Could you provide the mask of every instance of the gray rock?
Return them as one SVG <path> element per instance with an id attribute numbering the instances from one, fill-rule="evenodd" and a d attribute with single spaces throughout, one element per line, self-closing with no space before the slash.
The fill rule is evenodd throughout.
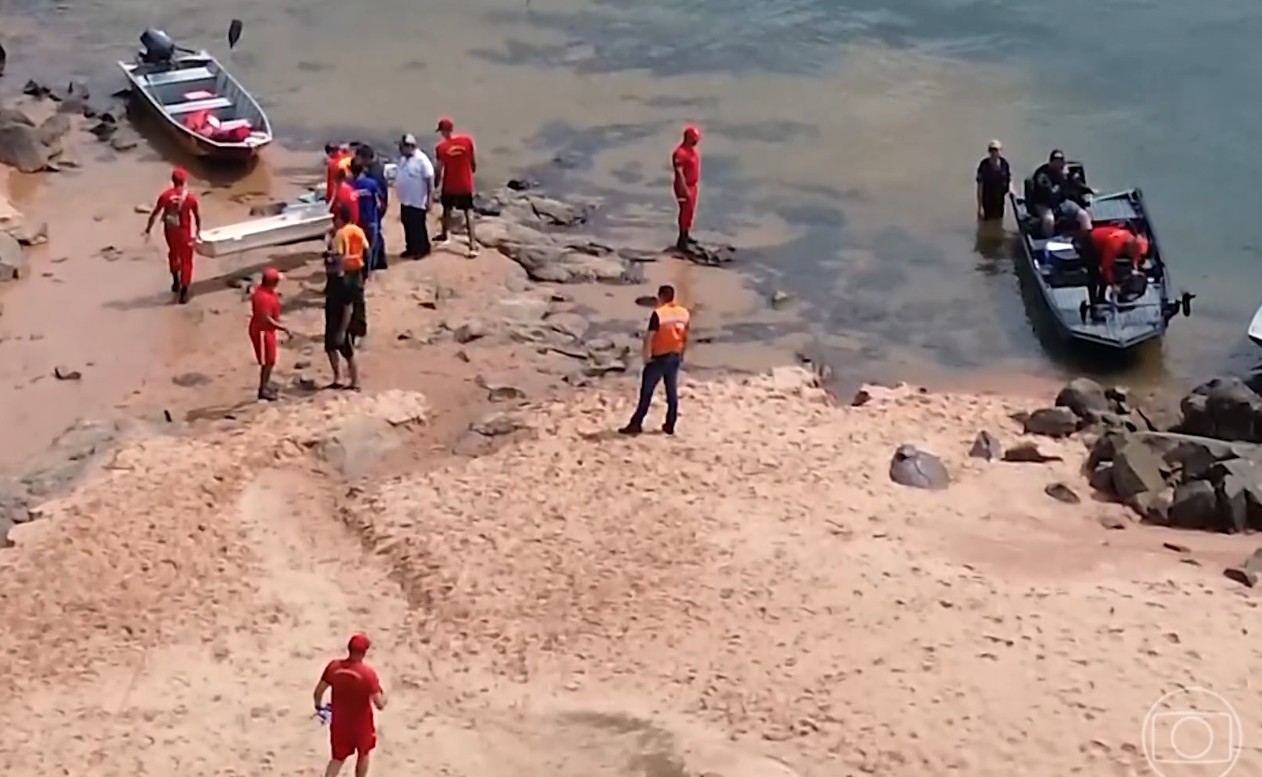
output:
<path id="1" fill-rule="evenodd" d="M 1002 461 L 1013 463 L 1045 463 L 1062 461 L 1063 457 L 1041 453 L 1036 443 L 1029 441 L 1022 441 L 1004 451 Z"/>
<path id="2" fill-rule="evenodd" d="M 1224 575 L 1228 578 L 1251 588 L 1255 587 L 1262 572 L 1262 547 L 1249 556 L 1237 566 L 1225 568 Z"/>
<path id="3" fill-rule="evenodd" d="M 583 205 L 577 205 L 546 197 L 531 195 L 526 198 L 532 211 L 539 220 L 549 225 L 571 227 L 585 223 L 588 219 L 590 212 L 590 208 Z"/>
<path id="4" fill-rule="evenodd" d="M 1137 494 L 1148 491 L 1158 491 L 1165 487 L 1168 471 L 1163 471 L 1165 463 L 1161 456 L 1141 440 L 1132 438 L 1125 443 L 1121 449 L 1116 452 L 1112 460 L 1112 491 L 1119 499 L 1126 500 Z"/>
<path id="5" fill-rule="evenodd" d="M 120 152 L 130 151 L 138 146 L 140 141 L 138 136 L 128 133 L 124 134 L 114 134 L 110 140 L 110 145 L 113 150 Z"/>
<path id="6" fill-rule="evenodd" d="M 28 264 L 21 246 L 17 240 L 9 234 L 0 232 L 0 282 L 15 280 L 24 277 L 28 272 Z"/>
<path id="7" fill-rule="evenodd" d="M 319 442 L 320 456 L 344 476 L 352 478 L 360 476 L 385 455 L 403 444 L 405 435 L 386 419 L 374 416 L 356 416 L 347 420 L 334 432 Z"/>
<path id="8" fill-rule="evenodd" d="M 1050 484 L 1045 487 L 1044 492 L 1049 496 L 1063 503 L 1070 504 L 1078 504 L 1082 501 L 1075 491 L 1069 486 L 1062 482 L 1056 482 Z"/>
<path id="9" fill-rule="evenodd" d="M 529 427 L 527 423 L 520 415 L 512 413 L 500 412 L 489 415 L 471 426 L 471 430 L 483 436 L 489 437 L 506 435 Z"/>
<path id="10" fill-rule="evenodd" d="M 1079 424 L 1079 418 L 1073 411 L 1065 407 L 1043 408 L 1033 411 L 1025 421 L 1024 426 L 1025 432 L 1035 434 L 1053 437 L 1063 437 L 1068 436 L 1077 431 Z"/>
<path id="11" fill-rule="evenodd" d="M 70 131 L 72 127 L 70 116 L 64 113 L 56 113 L 41 123 L 37 130 L 39 141 L 48 148 L 51 157 L 53 151 L 60 149 L 62 140 Z"/>
<path id="12" fill-rule="evenodd" d="M 50 155 L 48 148 L 41 142 L 39 129 L 20 123 L 12 123 L 0 126 L 0 164 L 4 164 L 26 173 L 38 172 L 46 168 Z"/>
<path id="13" fill-rule="evenodd" d="M 1113 481 L 1113 463 L 1109 462 L 1100 462 L 1090 473 L 1088 477 L 1089 485 L 1097 492 L 1110 496 L 1116 496 Z"/>
<path id="14" fill-rule="evenodd" d="M 1247 480 L 1230 475 L 1213 484 L 1218 510 L 1217 528 L 1228 533 L 1243 533 L 1248 525 L 1248 501 L 1246 497 Z"/>
<path id="15" fill-rule="evenodd" d="M 1217 497 L 1214 486 L 1209 482 L 1202 480 L 1194 480 L 1176 486 L 1169 514 L 1169 525 L 1179 528 L 1205 530 L 1214 530 L 1219 524 Z"/>
<path id="16" fill-rule="evenodd" d="M 590 328 L 590 322 L 582 316 L 574 313 L 551 313 L 544 316 L 544 321 L 549 328 L 558 333 L 575 341 L 581 341 Z"/>
<path id="17" fill-rule="evenodd" d="M 990 461 L 1004 458 L 1004 448 L 997 438 L 990 431 L 983 430 L 978 433 L 969 451 L 969 457 L 981 458 Z"/>
<path id="18" fill-rule="evenodd" d="M 1162 526 L 1170 525 L 1169 513 L 1174 497 L 1174 487 L 1167 487 L 1158 492 L 1143 492 L 1135 495 L 1126 501 L 1126 505 L 1138 515 L 1145 523 Z"/>
<path id="19" fill-rule="evenodd" d="M 553 244 L 527 244 L 523 245 L 512 245 L 500 249 L 525 269 L 530 278 L 534 281 L 566 284 L 595 282 L 620 284 L 635 282 L 638 277 L 629 264 L 616 255 L 598 256 Z"/>
<path id="20" fill-rule="evenodd" d="M 1197 387 L 1181 401 L 1183 417 L 1179 430 L 1194 435 L 1211 437 L 1223 440 L 1257 442 L 1262 441 L 1262 398 L 1237 378 L 1216 378 Z"/>
<path id="21" fill-rule="evenodd" d="M 946 489 L 950 482 L 949 474 L 940 459 L 932 454 L 921 450 L 910 444 L 905 444 L 898 447 L 892 457 L 889 469 L 889 477 L 895 483 L 910 487 L 934 490 Z"/>
<path id="22" fill-rule="evenodd" d="M 468 343 L 486 336 L 490 332 L 485 323 L 477 319 L 473 319 L 457 326 L 453 331 L 453 337 L 457 343 L 464 344 Z"/>
<path id="23" fill-rule="evenodd" d="M 1063 387 L 1055 399 L 1055 406 L 1068 408 L 1081 418 L 1086 418 L 1089 411 L 1094 411 L 1098 413 L 1107 412 L 1112 410 L 1104 389 L 1096 382 L 1088 378 L 1076 378 Z"/>
<path id="24" fill-rule="evenodd" d="M 683 253 L 683 257 L 694 263 L 706 266 L 720 266 L 732 262 L 737 248 L 731 245 L 706 243 L 694 240 Z"/>

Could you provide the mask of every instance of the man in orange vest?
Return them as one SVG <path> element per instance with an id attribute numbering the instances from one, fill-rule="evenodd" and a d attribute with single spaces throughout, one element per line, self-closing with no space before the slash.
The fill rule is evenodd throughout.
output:
<path id="1" fill-rule="evenodd" d="M 1115 287 L 1115 263 L 1118 258 L 1127 258 L 1135 268 L 1149 250 L 1148 238 L 1121 227 L 1108 225 L 1102 225 L 1092 229 L 1089 235 L 1089 252 L 1091 256 L 1086 258 L 1085 264 L 1088 275 L 1088 301 L 1093 305 L 1105 302 L 1106 288 Z"/>
<path id="2" fill-rule="evenodd" d="M 657 292 L 657 306 L 651 316 L 643 339 L 643 352 L 644 364 L 637 408 L 628 424 L 618 431 L 623 434 L 634 435 L 643 432 L 642 425 L 659 382 L 665 384 L 667 411 L 662 430 L 667 435 L 674 435 L 678 412 L 678 377 L 687 343 L 690 320 L 689 311 L 675 302 L 675 289 L 670 285 L 662 285 Z"/>

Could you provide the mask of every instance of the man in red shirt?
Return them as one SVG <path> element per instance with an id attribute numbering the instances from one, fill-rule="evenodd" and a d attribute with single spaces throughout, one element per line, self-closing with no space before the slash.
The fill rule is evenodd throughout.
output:
<path id="1" fill-rule="evenodd" d="M 386 698 L 377 673 L 363 660 L 370 645 L 368 637 L 362 634 L 355 634 L 348 640 L 348 658 L 333 660 L 326 666 L 313 692 L 313 699 L 317 714 L 324 712 L 323 699 L 327 690 L 332 690 L 330 729 L 331 758 L 326 768 L 325 777 L 337 777 L 345 760 L 353 754 L 357 754 L 355 770 L 356 777 L 367 777 L 371 751 L 375 748 L 376 738 L 373 708 L 380 710 L 386 707 Z"/>
<path id="2" fill-rule="evenodd" d="M 437 162 L 436 187 L 440 192 L 440 201 L 442 206 L 441 231 L 435 242 L 447 241 L 452 210 L 462 210 L 467 225 L 469 242 L 468 257 L 477 256 L 478 246 L 475 236 L 473 205 L 474 189 L 474 176 L 477 166 L 474 144 L 471 136 L 454 133 L 454 123 L 449 117 L 443 117 L 438 120 L 437 131 L 443 139 L 437 144 L 435 155 Z"/>
<path id="3" fill-rule="evenodd" d="M 1129 230 L 1118 226 L 1102 225 L 1092 229 L 1089 235 L 1089 251 L 1092 255 L 1084 262 L 1088 275 L 1088 302 L 1093 305 L 1104 303 L 1106 289 L 1112 288 L 1116 291 L 1115 265 L 1118 258 L 1127 258 L 1133 267 L 1138 267 L 1150 247 L 1146 236 L 1135 234 Z"/>
<path id="4" fill-rule="evenodd" d="M 691 232 L 697 204 L 701 165 L 698 147 L 701 137 L 700 131 L 695 125 L 685 125 L 682 141 L 675 149 L 672 155 L 673 188 L 678 207 L 678 226 L 679 232 L 676 246 L 679 251 L 685 252 L 689 250 L 691 242 Z"/>
<path id="5" fill-rule="evenodd" d="M 262 401 L 275 401 L 279 396 L 269 385 L 271 375 L 277 359 L 277 331 L 290 332 L 280 321 L 281 309 L 277 288 L 280 277 L 280 272 L 271 266 L 263 270 L 261 283 L 251 294 L 252 313 L 248 330 L 260 372 L 257 398 Z"/>
<path id="6" fill-rule="evenodd" d="M 328 142 L 325 147 L 326 157 L 326 202 L 331 202 L 336 183 L 337 171 L 348 168 L 352 155 L 350 149 L 343 145 Z"/>
<path id="7" fill-rule="evenodd" d="M 201 221 L 198 199 L 186 188 L 187 174 L 182 168 L 176 168 L 171 175 L 172 185 L 160 194 L 150 214 L 144 235 L 147 239 L 159 215 L 163 220 L 164 234 L 168 249 L 168 263 L 172 281 L 171 291 L 177 294 L 181 305 L 188 302 L 193 269 L 194 243 L 201 231 Z"/>
<path id="8" fill-rule="evenodd" d="M 350 223 L 359 223 L 359 213 L 358 194 L 351 182 L 351 176 L 348 163 L 346 169 L 338 168 L 334 175 L 334 185 L 332 197 L 329 206 L 329 212 L 335 214 L 339 212 L 339 206 L 343 206 L 349 211 Z"/>

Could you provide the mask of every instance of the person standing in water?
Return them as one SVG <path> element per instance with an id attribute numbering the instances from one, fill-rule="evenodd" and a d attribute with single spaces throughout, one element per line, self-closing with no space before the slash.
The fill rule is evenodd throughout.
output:
<path id="1" fill-rule="evenodd" d="M 1008 162 L 1002 155 L 1002 144 L 998 139 L 989 141 L 987 155 L 978 165 L 976 176 L 977 217 L 979 221 L 1003 221 L 1007 197 L 1011 189 L 1011 170 Z"/>
<path id="2" fill-rule="evenodd" d="M 448 240 L 452 211 L 461 210 L 465 217 L 468 233 L 468 256 L 472 258 L 478 254 L 478 244 L 475 237 L 475 217 L 473 212 L 474 178 L 477 167 L 474 143 L 470 135 L 454 132 L 454 123 L 449 117 L 443 117 L 438 120 L 437 131 L 443 139 L 437 144 L 435 156 L 438 163 L 436 188 L 440 191 L 440 201 L 442 208 L 440 233 L 434 242 L 443 242 Z"/>
<path id="3" fill-rule="evenodd" d="M 684 126 L 682 142 L 674 150 L 671 161 L 673 172 L 673 189 L 678 208 L 678 236 L 676 247 L 680 252 L 688 252 L 692 242 L 691 233 L 697 205 L 701 166 L 700 156 L 698 147 L 701 139 L 700 130 L 692 124 Z"/>
<path id="4" fill-rule="evenodd" d="M 319 717 L 327 713 L 323 701 L 326 692 L 332 691 L 331 703 L 328 710 L 331 755 L 325 771 L 325 777 L 337 777 L 344 763 L 352 754 L 356 755 L 355 777 L 366 777 L 369 770 L 371 753 L 377 743 L 373 709 L 382 710 L 386 707 L 387 699 L 376 671 L 364 660 L 370 645 L 369 638 L 363 634 L 355 634 L 348 641 L 346 658 L 331 660 L 323 671 L 313 693 L 313 700 L 316 713 Z"/>
<path id="5" fill-rule="evenodd" d="M 180 304 L 188 303 L 193 270 L 194 245 L 201 232 L 201 220 L 198 200 L 194 194 L 187 190 L 187 173 L 181 168 L 175 168 L 171 175 L 172 185 L 160 194 L 149 216 L 148 222 L 143 234 L 146 240 L 160 215 L 164 226 L 164 235 L 168 250 L 168 264 L 171 277 L 171 292 L 177 294 Z"/>

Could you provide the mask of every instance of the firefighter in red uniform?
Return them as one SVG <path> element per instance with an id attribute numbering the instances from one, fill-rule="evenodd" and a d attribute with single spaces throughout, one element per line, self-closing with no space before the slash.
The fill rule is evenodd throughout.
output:
<path id="1" fill-rule="evenodd" d="M 693 125 L 688 125 L 684 128 L 682 141 L 672 153 L 673 187 L 678 207 L 678 226 L 679 232 L 676 246 L 679 251 L 687 252 L 691 244 L 691 232 L 697 204 L 701 165 L 698 147 L 701 137 L 700 129 Z"/>
<path id="2" fill-rule="evenodd" d="M 201 219 L 198 201 L 195 195 L 187 189 L 187 173 L 181 168 L 176 168 L 171 175 L 172 185 L 160 194 L 149 217 L 144 236 L 148 237 L 159 216 L 162 218 L 168 251 L 168 261 L 171 278 L 171 291 L 177 294 L 180 304 L 188 303 L 193 269 L 194 244 L 201 231 Z"/>

